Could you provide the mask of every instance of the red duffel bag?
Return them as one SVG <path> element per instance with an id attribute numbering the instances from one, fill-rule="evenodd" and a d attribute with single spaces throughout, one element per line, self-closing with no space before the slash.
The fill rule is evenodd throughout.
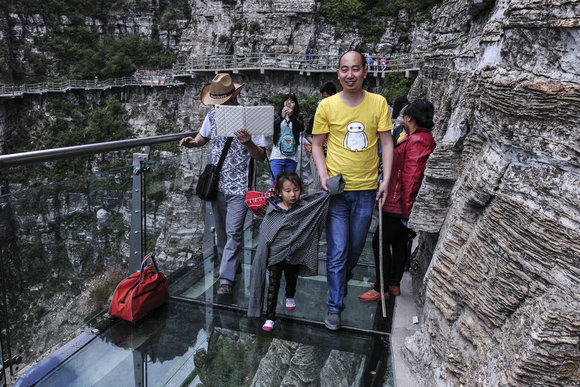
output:
<path id="1" fill-rule="evenodd" d="M 131 322 L 135 322 L 147 315 L 147 314 L 167 301 L 169 297 L 169 292 L 167 282 L 164 274 L 159 271 L 157 263 L 153 255 L 149 254 L 142 261 L 140 270 L 121 281 L 114 291 L 113 298 L 110 307 L 109 314 Z M 150 260 L 150 264 L 145 264 Z"/>

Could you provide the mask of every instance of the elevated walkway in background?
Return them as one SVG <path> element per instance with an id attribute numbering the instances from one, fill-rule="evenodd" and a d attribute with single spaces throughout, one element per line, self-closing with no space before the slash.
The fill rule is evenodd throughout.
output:
<path id="1" fill-rule="evenodd" d="M 26 94 L 31 95 L 40 95 L 48 93 L 65 93 L 71 90 L 106 90 L 114 88 L 122 88 L 130 86 L 149 87 L 171 87 L 184 85 L 184 82 L 172 78 L 168 76 L 154 75 L 149 76 L 143 76 L 108 79 L 101 81 L 97 79 L 91 80 L 70 80 L 59 82 L 45 82 L 12 86 L 0 85 L 0 98 L 16 98 L 21 97 Z"/>
<path id="2" fill-rule="evenodd" d="M 306 56 L 301 54 L 265 53 L 250 53 L 233 55 L 191 56 L 175 63 L 169 73 L 160 75 L 156 74 L 139 74 L 135 76 L 102 80 L 70 80 L 59 82 L 47 82 L 19 85 L 0 85 L 0 98 L 19 98 L 25 95 L 42 95 L 48 93 L 65 93 L 71 90 L 107 90 L 113 88 L 122 88 L 132 86 L 166 87 L 183 86 L 185 83 L 177 78 L 192 77 L 199 72 L 231 72 L 236 74 L 242 71 L 259 71 L 261 75 L 268 71 L 290 71 L 309 76 L 313 73 L 335 73 L 340 56 L 332 54 Z M 404 72 L 407 79 L 416 77 L 420 68 L 421 53 L 417 52 L 412 54 L 383 57 L 373 57 L 368 65 L 369 71 L 369 76 L 384 78 L 388 73 L 399 72 Z"/>
<path id="3" fill-rule="evenodd" d="M 335 54 L 312 55 L 307 56 L 303 54 L 265 53 L 252 53 L 246 54 L 199 56 L 191 56 L 174 64 L 172 70 L 173 77 L 187 77 L 199 72 L 229 72 L 238 73 L 242 71 L 260 71 L 261 75 L 268 71 L 291 71 L 309 76 L 313 73 L 335 73 L 341 55 Z M 406 77 L 414 77 L 419 70 L 421 54 L 417 52 L 413 54 L 384 57 L 373 57 L 368 65 L 369 75 L 384 78 L 387 73 L 396 72 L 405 72 Z"/>

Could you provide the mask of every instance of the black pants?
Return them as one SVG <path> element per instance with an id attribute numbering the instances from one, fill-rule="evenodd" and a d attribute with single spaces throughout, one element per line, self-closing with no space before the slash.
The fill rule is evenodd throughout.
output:
<path id="1" fill-rule="evenodd" d="M 407 245 L 409 237 L 409 229 L 403 225 L 402 220 L 383 213 L 382 220 L 382 237 L 383 263 L 383 277 L 385 281 L 385 286 L 400 286 L 400 282 L 404 273 L 408 250 Z M 375 261 L 376 277 L 375 286 L 375 290 L 380 291 L 379 238 L 379 229 L 377 226 L 373 239 L 373 249 Z"/>
<path id="2" fill-rule="evenodd" d="M 285 260 L 269 267 L 269 283 L 267 297 L 267 302 L 266 317 L 270 320 L 274 320 L 277 303 L 281 277 L 283 271 L 285 276 L 286 284 L 285 292 L 287 298 L 294 298 L 295 294 L 299 270 L 299 265 L 294 265 L 288 264 Z"/>

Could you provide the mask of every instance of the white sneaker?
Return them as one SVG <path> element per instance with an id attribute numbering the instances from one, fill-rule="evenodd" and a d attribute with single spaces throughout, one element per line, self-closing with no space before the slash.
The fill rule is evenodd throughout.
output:
<path id="1" fill-rule="evenodd" d="M 295 309 L 296 307 L 296 303 L 294 298 L 286 298 L 286 304 L 285 302 L 286 309 L 290 311 Z"/>
<path id="2" fill-rule="evenodd" d="M 272 320 L 266 320 L 266 321 L 262 327 L 262 330 L 268 332 L 273 330 L 274 325 L 274 321 Z"/>

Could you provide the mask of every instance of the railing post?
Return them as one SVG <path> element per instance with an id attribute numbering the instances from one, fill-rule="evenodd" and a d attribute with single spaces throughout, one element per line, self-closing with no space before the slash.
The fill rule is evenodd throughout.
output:
<path id="1" fill-rule="evenodd" d="M 130 247 L 129 268 L 130 273 L 136 272 L 140 267 L 141 261 L 143 257 L 143 232 L 145 219 L 144 218 L 144 209 L 143 180 L 144 170 L 143 165 L 148 159 L 148 155 L 143 153 L 133 153 L 133 179 L 132 190 L 131 213 Z"/>

